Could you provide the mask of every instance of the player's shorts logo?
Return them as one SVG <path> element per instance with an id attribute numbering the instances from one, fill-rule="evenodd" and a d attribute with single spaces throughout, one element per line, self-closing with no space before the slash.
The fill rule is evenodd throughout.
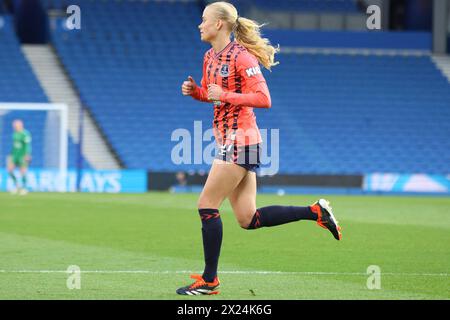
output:
<path id="1" fill-rule="evenodd" d="M 220 73 L 221 77 L 228 77 L 229 75 L 229 65 L 227 64 L 223 64 L 221 67 Z"/>

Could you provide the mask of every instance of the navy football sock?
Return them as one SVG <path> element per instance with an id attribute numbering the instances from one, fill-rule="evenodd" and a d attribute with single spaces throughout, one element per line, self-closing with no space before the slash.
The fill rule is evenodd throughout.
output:
<path id="1" fill-rule="evenodd" d="M 25 174 L 23 174 L 22 179 L 22 188 L 25 188 L 26 190 L 27 184 L 27 175 Z"/>
<path id="2" fill-rule="evenodd" d="M 310 207 L 284 206 L 270 206 L 257 209 L 255 214 L 250 224 L 246 229 L 255 229 L 263 227 L 268 227 L 280 225 L 287 223 L 296 221 L 301 220 L 317 220 L 317 214 L 311 211 Z"/>
<path id="3" fill-rule="evenodd" d="M 222 240 L 222 223 L 218 209 L 198 209 L 202 222 L 202 232 L 204 252 L 205 266 L 203 275 L 203 279 L 207 282 L 213 282 L 217 274 L 218 264 Z"/>
<path id="4" fill-rule="evenodd" d="M 15 172 L 9 172 L 9 174 L 15 186 L 17 187 L 17 179 L 14 173 Z"/>

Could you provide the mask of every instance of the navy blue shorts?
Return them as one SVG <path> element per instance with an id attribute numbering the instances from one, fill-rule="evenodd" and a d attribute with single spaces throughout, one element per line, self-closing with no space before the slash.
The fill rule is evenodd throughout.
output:
<path id="1" fill-rule="evenodd" d="M 228 162 L 234 163 L 240 166 L 249 171 L 255 172 L 260 166 L 260 144 L 256 144 L 252 145 L 243 146 L 239 147 L 234 145 L 227 145 L 219 147 L 215 158 Z"/>

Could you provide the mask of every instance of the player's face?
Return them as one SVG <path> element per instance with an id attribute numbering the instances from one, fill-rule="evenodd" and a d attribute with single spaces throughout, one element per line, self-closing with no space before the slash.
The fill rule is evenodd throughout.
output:
<path id="1" fill-rule="evenodd" d="M 13 127 L 15 131 L 19 132 L 23 130 L 23 123 L 20 121 L 14 121 L 13 123 Z"/>
<path id="2" fill-rule="evenodd" d="M 202 23 L 198 26 L 200 31 L 201 39 L 202 41 L 209 42 L 215 38 L 218 32 L 217 26 L 218 22 L 218 19 L 214 16 L 214 12 L 209 7 L 204 10 L 202 18 Z"/>

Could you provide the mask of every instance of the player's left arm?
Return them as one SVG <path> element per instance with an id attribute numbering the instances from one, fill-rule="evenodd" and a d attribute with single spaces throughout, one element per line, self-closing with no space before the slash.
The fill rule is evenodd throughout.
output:
<path id="1" fill-rule="evenodd" d="M 24 138 L 24 143 L 25 153 L 25 157 L 27 161 L 31 161 L 32 145 L 31 147 L 32 138 L 30 133 L 28 131 Z"/>
<path id="2" fill-rule="evenodd" d="M 236 62 L 238 71 L 245 82 L 246 89 L 243 93 L 227 92 L 222 92 L 220 95 L 220 101 L 228 103 L 238 106 L 246 106 L 260 108 L 271 108 L 271 100 L 270 93 L 260 67 L 257 59 L 253 56 L 247 53 L 239 56 Z"/>

